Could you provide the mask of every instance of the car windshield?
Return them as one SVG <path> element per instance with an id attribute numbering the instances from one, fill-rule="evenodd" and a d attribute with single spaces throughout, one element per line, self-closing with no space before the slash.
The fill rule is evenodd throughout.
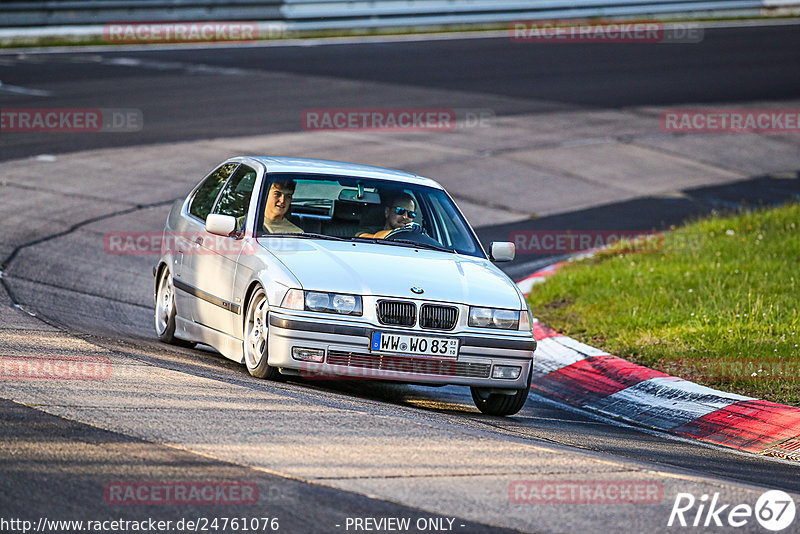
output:
<path id="1" fill-rule="evenodd" d="M 445 192 L 436 188 L 413 184 L 344 176 L 272 173 L 266 176 L 259 206 L 258 236 L 278 236 L 374 242 L 391 246 L 411 246 L 484 257 L 482 250 L 466 220 Z"/>

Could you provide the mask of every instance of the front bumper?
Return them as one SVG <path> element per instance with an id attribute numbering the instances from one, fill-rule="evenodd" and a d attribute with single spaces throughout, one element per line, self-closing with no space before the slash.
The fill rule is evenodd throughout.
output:
<path id="1" fill-rule="evenodd" d="M 411 330 L 375 326 L 367 323 L 345 322 L 337 318 L 332 321 L 324 321 L 314 318 L 270 311 L 269 322 L 269 364 L 274 367 L 297 370 L 306 378 L 371 379 L 435 385 L 453 384 L 502 389 L 526 389 L 536 346 L 534 337 L 501 335 Z M 397 334 L 407 334 L 460 339 L 458 358 L 439 358 L 370 352 L 371 333 L 375 331 Z M 320 363 L 293 359 L 291 351 L 294 347 L 324 351 L 324 361 Z M 492 378 L 493 368 L 498 365 L 520 367 L 519 377 L 515 379 Z"/>

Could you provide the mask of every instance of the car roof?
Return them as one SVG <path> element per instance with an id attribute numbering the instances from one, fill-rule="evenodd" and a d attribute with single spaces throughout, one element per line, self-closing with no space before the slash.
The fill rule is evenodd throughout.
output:
<path id="1" fill-rule="evenodd" d="M 257 161 L 264 165 L 269 173 L 304 173 L 338 175 L 353 176 L 428 186 L 443 189 L 441 185 L 434 180 L 403 171 L 374 166 L 339 161 L 308 158 L 265 156 L 243 156 Z M 235 160 L 240 158 L 231 158 Z"/>

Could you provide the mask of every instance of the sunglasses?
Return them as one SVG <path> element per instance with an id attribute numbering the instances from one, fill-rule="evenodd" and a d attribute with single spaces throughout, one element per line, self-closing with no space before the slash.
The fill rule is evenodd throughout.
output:
<path id="1" fill-rule="evenodd" d="M 416 218 L 416 212 L 405 208 L 399 207 L 395 207 L 394 211 L 398 215 L 402 216 L 406 215 L 410 218 L 412 219 Z"/>

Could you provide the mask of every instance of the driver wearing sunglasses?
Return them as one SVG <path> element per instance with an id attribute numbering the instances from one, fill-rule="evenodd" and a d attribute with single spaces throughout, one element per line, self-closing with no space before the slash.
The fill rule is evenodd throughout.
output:
<path id="1" fill-rule="evenodd" d="M 385 238 L 392 231 L 403 227 L 409 223 L 414 222 L 416 216 L 414 199 L 409 195 L 404 193 L 395 198 L 385 207 L 385 215 L 386 221 L 383 228 L 373 233 L 363 232 L 357 233 L 355 237 Z"/>

